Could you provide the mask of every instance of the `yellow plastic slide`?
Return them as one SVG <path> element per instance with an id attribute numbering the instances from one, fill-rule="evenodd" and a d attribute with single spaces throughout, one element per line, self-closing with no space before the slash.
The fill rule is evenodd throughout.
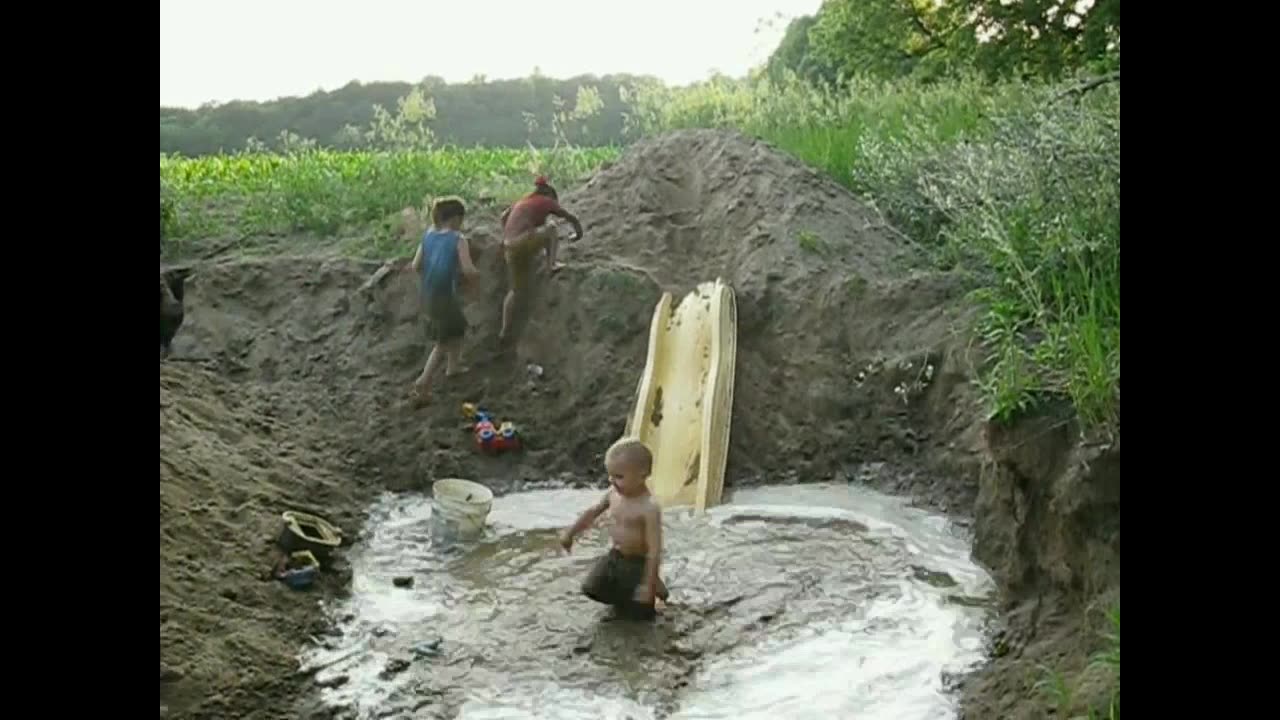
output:
<path id="1" fill-rule="evenodd" d="M 732 288 L 719 279 L 703 283 L 673 306 L 671 293 L 664 293 L 653 314 L 646 365 L 638 387 L 635 405 L 626 426 L 626 436 L 640 438 L 655 456 L 649 488 L 663 507 L 691 506 L 700 511 L 720 503 L 727 457 L 732 412 L 736 351 L 736 302 Z"/>

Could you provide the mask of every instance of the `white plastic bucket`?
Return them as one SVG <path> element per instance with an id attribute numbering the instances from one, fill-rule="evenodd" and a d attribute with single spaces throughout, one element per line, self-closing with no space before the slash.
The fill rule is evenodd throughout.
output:
<path id="1" fill-rule="evenodd" d="M 465 539 L 477 537 L 482 534 L 493 500 L 493 494 L 485 485 L 461 479 L 448 478 L 438 480 L 433 484 L 432 529 L 437 536 L 449 539 Z"/>

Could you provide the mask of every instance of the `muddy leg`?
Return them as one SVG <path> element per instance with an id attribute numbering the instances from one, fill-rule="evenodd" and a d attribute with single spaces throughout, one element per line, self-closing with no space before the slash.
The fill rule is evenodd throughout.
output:
<path id="1" fill-rule="evenodd" d="M 517 291 L 520 285 L 521 273 L 519 268 L 520 258 L 514 247 L 510 246 L 503 249 L 508 285 L 508 291 L 504 298 L 502 309 L 502 326 L 498 338 L 500 344 L 505 344 L 510 335 L 514 314 Z"/>
<path id="2" fill-rule="evenodd" d="M 450 377 L 466 373 L 469 369 L 461 364 L 461 355 L 462 343 L 461 338 L 458 339 L 440 343 L 444 350 L 446 362 L 446 377 Z"/>
<path id="3" fill-rule="evenodd" d="M 461 367 L 460 362 L 461 349 L 459 344 L 450 342 L 452 343 L 440 343 L 445 352 L 446 370 L 446 377 L 457 374 Z"/>
<path id="4" fill-rule="evenodd" d="M 444 348 L 442 343 L 436 343 L 429 356 L 422 372 L 414 382 L 412 390 L 416 400 L 420 402 L 425 402 L 429 399 L 431 391 L 431 378 L 444 360 L 447 352 Z"/>
<path id="5" fill-rule="evenodd" d="M 499 335 L 499 342 L 505 342 L 509 335 L 514 311 L 516 293 L 513 288 L 507 292 L 503 302 L 502 325 Z"/>
<path id="6" fill-rule="evenodd" d="M 558 233 L 551 229 L 547 229 L 544 234 L 546 246 L 546 251 L 548 263 L 548 271 L 551 275 L 564 267 L 562 263 L 557 262 L 559 239 Z"/>

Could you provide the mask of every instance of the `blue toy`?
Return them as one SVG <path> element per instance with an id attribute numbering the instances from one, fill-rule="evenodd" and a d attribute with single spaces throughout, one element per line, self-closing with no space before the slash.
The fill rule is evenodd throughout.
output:
<path id="1" fill-rule="evenodd" d="M 497 423 L 491 414 L 482 408 L 472 403 L 464 403 L 462 407 L 463 414 L 473 425 L 473 430 L 477 447 L 484 452 L 497 453 L 508 450 L 516 450 L 520 448 L 521 440 L 516 426 L 510 422 Z"/>
<path id="2" fill-rule="evenodd" d="M 281 570 L 277 575 L 278 579 L 291 588 L 297 590 L 305 589 L 313 584 L 319 572 L 319 563 L 310 551 L 300 551 L 291 554 L 286 562 L 296 567 Z"/>

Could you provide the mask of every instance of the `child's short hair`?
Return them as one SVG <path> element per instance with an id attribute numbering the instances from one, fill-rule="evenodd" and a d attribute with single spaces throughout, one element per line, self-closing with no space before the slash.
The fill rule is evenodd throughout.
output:
<path id="1" fill-rule="evenodd" d="M 431 207 L 431 215 L 433 224 L 439 226 L 456 218 L 464 218 L 466 211 L 465 204 L 459 196 L 447 196 L 435 200 Z"/>
<path id="2" fill-rule="evenodd" d="M 606 453 L 606 459 L 612 458 L 634 467 L 647 477 L 652 471 L 653 459 L 651 452 L 643 442 L 635 438 L 622 438 L 613 444 Z"/>

